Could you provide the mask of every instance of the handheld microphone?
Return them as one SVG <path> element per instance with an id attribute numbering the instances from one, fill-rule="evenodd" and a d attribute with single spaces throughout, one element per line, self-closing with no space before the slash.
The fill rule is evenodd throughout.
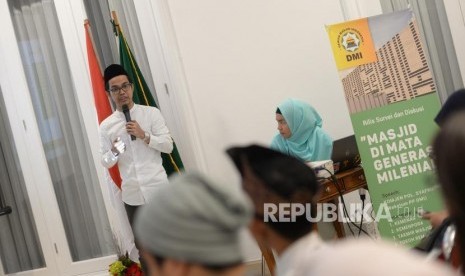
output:
<path id="1" fill-rule="evenodd" d="M 123 105 L 122 108 L 122 110 L 124 114 L 126 121 L 126 122 L 130 122 L 131 121 L 130 112 L 128 106 L 129 105 Z M 131 140 L 136 140 L 136 137 L 133 135 L 131 135 Z"/>
<path id="2" fill-rule="evenodd" d="M 12 208 L 9 206 L 4 206 L 6 207 L 0 208 L 0 216 L 7 215 L 11 213 L 12 212 Z"/>

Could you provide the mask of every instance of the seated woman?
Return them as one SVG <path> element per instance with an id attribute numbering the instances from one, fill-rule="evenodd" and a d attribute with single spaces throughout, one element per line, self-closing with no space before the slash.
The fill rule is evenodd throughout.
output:
<path id="1" fill-rule="evenodd" d="M 322 128 L 322 120 L 320 116 L 314 108 L 305 102 L 295 99 L 288 99 L 278 105 L 276 113 L 276 120 L 278 123 L 278 129 L 279 133 L 272 139 L 271 148 L 300 159 L 305 162 L 325 160 L 331 159 L 332 147 L 332 139 Z"/>
<path id="2" fill-rule="evenodd" d="M 333 139 L 322 129 L 322 119 L 315 109 L 308 104 L 300 100 L 290 98 L 279 104 L 276 113 L 276 120 L 278 124 L 278 128 L 279 133 L 273 139 L 270 147 L 285 154 L 295 157 L 306 163 L 311 162 L 331 159 Z M 336 236 L 335 228 L 329 223 L 319 222 L 316 226 L 321 237 L 325 240 L 331 240 Z"/>

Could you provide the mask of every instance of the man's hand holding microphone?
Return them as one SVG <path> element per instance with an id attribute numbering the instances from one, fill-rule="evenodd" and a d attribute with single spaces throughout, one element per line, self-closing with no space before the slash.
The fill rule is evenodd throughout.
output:
<path id="1" fill-rule="evenodd" d="M 138 121 L 131 120 L 130 113 L 129 109 L 127 105 L 123 105 L 122 108 L 127 124 L 126 123 L 126 128 L 127 132 L 131 135 L 131 140 L 136 140 L 136 137 L 140 139 L 143 139 L 146 144 L 149 144 L 150 140 L 150 134 L 141 129 L 140 125 L 136 122 Z"/>
<path id="2" fill-rule="evenodd" d="M 150 135 L 149 133 L 144 131 L 140 126 L 137 121 L 133 120 L 131 120 L 130 113 L 129 109 L 127 105 L 123 105 L 122 110 L 126 120 L 126 128 L 127 132 L 131 135 L 131 140 L 136 140 L 136 138 L 139 138 L 144 140 L 144 142 L 148 144 L 150 141 Z M 120 137 L 117 137 L 114 142 L 113 140 L 113 145 L 112 149 L 111 149 L 115 156 L 117 156 L 122 153 L 126 150 L 126 144 L 122 141 Z"/>

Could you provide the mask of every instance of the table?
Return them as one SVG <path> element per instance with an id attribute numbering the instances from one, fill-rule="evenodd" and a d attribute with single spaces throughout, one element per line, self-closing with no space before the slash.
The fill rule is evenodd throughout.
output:
<path id="1" fill-rule="evenodd" d="M 353 191 L 357 190 L 361 188 L 367 188 L 367 184 L 364 172 L 362 167 L 358 167 L 339 173 L 335 174 L 336 182 L 335 184 L 333 180 L 329 179 L 319 182 L 322 187 L 320 193 L 318 202 L 321 203 L 330 202 L 335 204 L 338 206 L 340 194 L 344 195 Z M 345 231 L 344 233 L 343 223 L 336 221 L 335 220 L 334 225 L 338 238 L 342 238 L 345 237 Z"/>

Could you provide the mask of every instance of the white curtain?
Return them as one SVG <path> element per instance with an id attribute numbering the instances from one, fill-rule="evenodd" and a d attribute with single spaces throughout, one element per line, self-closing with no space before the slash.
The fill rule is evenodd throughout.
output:
<path id="1" fill-rule="evenodd" d="M 82 118 L 76 97 L 76 93 L 71 76 L 53 0 L 8 0 L 11 15 L 31 96 L 44 150 L 60 211 L 73 261 L 80 261 L 114 254 L 114 244 L 98 180 Z M 38 180 L 36 185 L 49 185 Z"/>
<path id="2" fill-rule="evenodd" d="M 384 13 L 388 12 L 397 11 L 409 8 L 413 10 L 417 20 L 426 47 L 428 51 L 428 55 L 429 63 L 432 68 L 439 95 L 443 102 L 453 91 L 463 88 L 463 81 L 461 77 L 460 71 L 449 25 L 448 23 L 443 0 L 381 0 L 381 5 Z"/>
<path id="3" fill-rule="evenodd" d="M 12 213 L 0 216 L 0 255 L 3 266 L 3 271 L 8 274 L 23 271 L 41 268 L 45 266 L 44 257 L 40 245 L 30 204 L 21 170 L 11 134 L 11 129 L 7 119 L 6 108 L 3 101 L 3 97 L 0 90 L 0 197 L 0 208 L 8 206 L 12 208 Z"/>

